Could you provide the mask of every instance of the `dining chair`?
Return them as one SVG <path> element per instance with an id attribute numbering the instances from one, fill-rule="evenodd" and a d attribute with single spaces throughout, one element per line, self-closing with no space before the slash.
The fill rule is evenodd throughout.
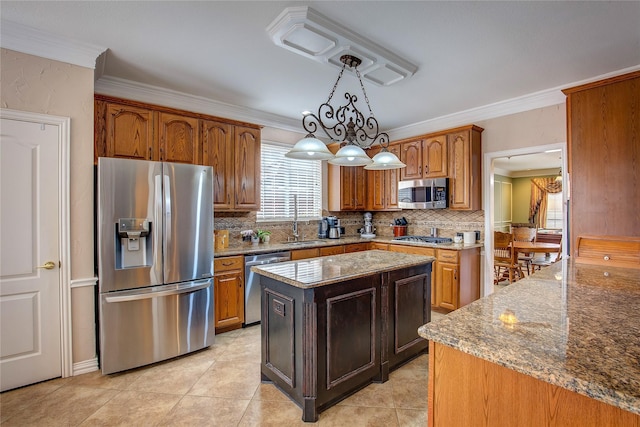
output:
<path id="1" fill-rule="evenodd" d="M 515 257 L 515 252 L 512 247 L 513 235 L 509 233 L 494 231 L 494 267 L 496 276 L 495 283 L 498 283 L 504 274 L 508 272 L 509 282 L 511 283 L 523 277 L 523 272 L 521 266 Z M 503 273 L 503 267 L 505 270 Z"/>
<path id="2" fill-rule="evenodd" d="M 515 227 L 512 229 L 513 239 L 514 241 L 527 242 L 536 242 L 537 230 L 535 227 Z M 534 253 L 518 253 L 518 261 L 522 263 L 526 266 L 527 271 L 527 275 L 531 274 L 530 266 L 534 257 Z"/>

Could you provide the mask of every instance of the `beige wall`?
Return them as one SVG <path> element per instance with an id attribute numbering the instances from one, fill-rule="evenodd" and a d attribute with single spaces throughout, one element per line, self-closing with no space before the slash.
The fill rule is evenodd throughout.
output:
<path id="1" fill-rule="evenodd" d="M 559 143 L 566 143 L 566 108 L 564 103 L 556 105 L 473 123 L 485 129 L 482 134 L 482 153 L 501 151 Z"/>
<path id="2" fill-rule="evenodd" d="M 94 73 L 92 69 L 77 66 L 8 50 L 3 48 L 0 53 L 0 103 L 3 108 L 67 117 L 71 118 L 70 140 L 70 208 L 71 280 L 89 279 L 94 277 L 93 214 L 93 107 Z M 73 363 L 89 360 L 95 357 L 95 324 L 93 287 L 72 289 L 72 321 Z"/>

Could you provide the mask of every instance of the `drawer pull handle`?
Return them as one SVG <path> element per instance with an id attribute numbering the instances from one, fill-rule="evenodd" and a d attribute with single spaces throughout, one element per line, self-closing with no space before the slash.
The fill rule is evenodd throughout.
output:
<path id="1" fill-rule="evenodd" d="M 609 255 L 605 255 L 604 258 L 605 261 L 609 261 L 610 260 L 610 256 Z"/>
<path id="2" fill-rule="evenodd" d="M 230 266 L 234 264 L 232 261 L 230 262 L 223 262 L 222 265 L 226 266 Z"/>

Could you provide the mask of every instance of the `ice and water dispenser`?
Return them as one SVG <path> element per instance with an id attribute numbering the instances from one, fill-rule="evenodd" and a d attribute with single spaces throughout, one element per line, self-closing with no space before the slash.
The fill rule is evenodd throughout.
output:
<path id="1" fill-rule="evenodd" d="M 151 222 L 145 218 L 120 218 L 116 224 L 116 233 L 117 235 L 115 248 L 116 252 L 116 269 L 150 266 L 152 261 L 152 238 L 150 234 Z"/>

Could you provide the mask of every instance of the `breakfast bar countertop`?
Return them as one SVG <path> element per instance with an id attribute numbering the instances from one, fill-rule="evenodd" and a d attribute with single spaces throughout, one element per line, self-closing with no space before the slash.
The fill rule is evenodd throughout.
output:
<path id="1" fill-rule="evenodd" d="M 636 414 L 640 414 L 640 270 L 586 265 L 564 260 L 449 314 L 438 321 L 426 324 L 418 329 L 422 337 L 557 386 L 564 388 Z"/>
<path id="2" fill-rule="evenodd" d="M 299 288 L 309 288 L 322 286 L 368 276 L 373 274 L 421 265 L 435 261 L 435 258 L 427 256 L 398 253 L 381 250 L 370 250 L 366 251 L 313 258 L 251 267 L 251 270 L 259 274 Z"/>

